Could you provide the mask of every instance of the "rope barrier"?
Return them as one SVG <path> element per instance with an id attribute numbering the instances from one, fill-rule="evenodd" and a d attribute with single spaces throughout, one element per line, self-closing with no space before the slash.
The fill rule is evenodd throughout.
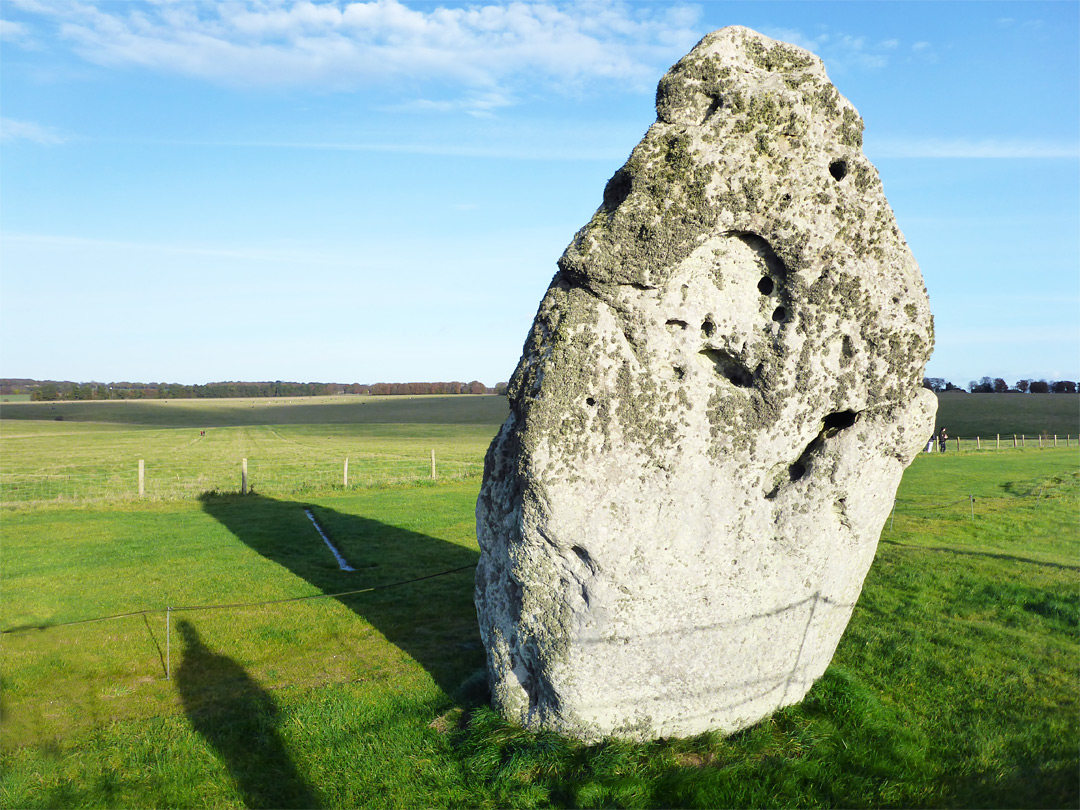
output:
<path id="1" fill-rule="evenodd" d="M 0 634 L 12 634 L 36 630 L 40 631 L 57 628 L 150 614 L 232 609 L 289 603 L 322 598 L 338 598 L 389 589 L 459 572 L 476 567 L 476 562 L 465 566 L 398 582 L 330 594 L 324 593 L 272 600 L 211 605 L 179 606 L 175 607 L 155 608 L 81 620 L 31 626 L 24 626 L 0 630 Z"/>

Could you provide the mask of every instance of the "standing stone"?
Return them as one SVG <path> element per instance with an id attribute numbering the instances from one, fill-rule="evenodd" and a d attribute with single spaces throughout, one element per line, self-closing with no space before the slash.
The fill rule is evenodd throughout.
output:
<path id="1" fill-rule="evenodd" d="M 801 698 L 827 667 L 860 592 L 903 471 L 932 433 L 936 399 L 920 385 L 933 342 L 928 299 L 919 271 L 887 204 L 877 172 L 861 152 L 863 122 L 811 53 L 735 26 L 709 34 L 660 80 L 656 122 L 607 184 L 599 210 L 568 246 L 539 309 L 509 389 L 511 413 L 488 451 L 476 515 L 480 557 L 475 597 L 495 707 L 506 717 L 531 729 L 549 729 L 589 740 L 612 736 L 641 739 L 738 730 Z"/>

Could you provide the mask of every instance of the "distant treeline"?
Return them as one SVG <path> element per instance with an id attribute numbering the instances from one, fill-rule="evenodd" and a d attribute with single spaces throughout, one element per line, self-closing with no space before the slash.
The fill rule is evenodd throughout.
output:
<path id="1" fill-rule="evenodd" d="M 973 393 L 1069 393 L 1074 394 L 1078 392 L 1078 384 L 1074 381 L 1063 380 L 1049 381 L 1045 379 L 1036 380 L 1022 379 L 1017 381 L 1014 386 L 1010 386 L 1004 379 L 984 376 L 978 381 L 969 381 L 967 388 L 957 386 L 943 378 L 933 377 L 924 378 L 923 386 L 937 392 L 948 392 L 953 391 Z"/>
<path id="2" fill-rule="evenodd" d="M 201 385 L 184 385 L 173 383 L 38 381 L 40 380 L 0 378 L 0 395 L 28 395 L 35 401 L 227 398 L 304 397 L 350 394 L 359 395 L 407 395 L 506 394 L 507 383 L 502 382 L 491 388 L 478 381 L 471 381 L 353 384 L 308 382 L 214 382 Z M 928 377 L 923 380 L 923 386 L 937 392 L 996 393 L 1078 393 L 1078 382 L 1065 380 L 1018 380 L 1012 387 L 1002 378 L 983 377 L 980 381 L 971 381 L 965 389 L 943 378 Z"/>
<path id="3" fill-rule="evenodd" d="M 202 385 L 183 385 L 175 383 L 101 382 L 43 381 L 27 379 L 0 379 L 0 395 L 29 394 L 34 401 L 225 398 L 244 397 L 305 397 L 347 394 L 364 395 L 491 394 L 506 394 L 506 383 L 500 383 L 491 389 L 479 381 L 463 382 L 381 383 L 372 384 L 308 383 L 276 381 L 272 382 L 215 382 Z"/>

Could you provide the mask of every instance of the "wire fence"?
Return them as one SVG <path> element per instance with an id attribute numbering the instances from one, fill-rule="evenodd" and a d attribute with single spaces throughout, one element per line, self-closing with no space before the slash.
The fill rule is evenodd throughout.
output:
<path id="1" fill-rule="evenodd" d="M 381 454 L 282 456 L 274 454 L 264 457 L 207 459 L 182 461 L 174 459 L 105 464 L 86 462 L 55 465 L 45 472 L 0 471 L 0 507 L 36 506 L 49 503 L 78 504 L 125 501 L 194 499 L 207 492 L 255 492 L 280 498 L 417 482 L 430 479 L 461 480 L 483 474 L 483 460 L 476 457 L 436 458 L 434 449 L 425 455 Z M 996 434 L 992 436 L 949 437 L 943 450 L 937 436 L 924 447 L 924 452 L 978 453 L 1080 446 L 1077 435 L 1035 434 Z"/>
<path id="2" fill-rule="evenodd" d="M 0 471 L 0 506 L 9 507 L 59 503 L 75 504 L 118 501 L 194 499 L 207 492 L 252 492 L 279 497 L 330 492 L 432 480 L 461 480 L 480 475 L 483 469 L 483 460 L 444 458 L 436 460 L 433 451 L 425 457 L 391 456 L 383 455 L 366 457 L 256 458 L 224 459 L 207 463 L 184 463 L 144 461 L 122 464 L 70 464 L 41 473 Z"/>
<path id="3" fill-rule="evenodd" d="M 1073 435 L 1063 435 L 1044 432 L 1036 434 L 996 434 L 984 436 L 977 435 L 971 437 L 949 436 L 944 443 L 944 448 L 938 434 L 928 440 L 923 452 L 957 452 L 961 453 L 982 452 L 991 452 L 1018 449 L 1041 449 L 1063 447 L 1080 447 L 1080 437 Z"/>

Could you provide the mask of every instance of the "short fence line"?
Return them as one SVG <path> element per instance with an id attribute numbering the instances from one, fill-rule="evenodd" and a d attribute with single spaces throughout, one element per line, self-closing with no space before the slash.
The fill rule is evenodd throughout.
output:
<path id="1" fill-rule="evenodd" d="M 1052 446 L 1057 449 L 1062 441 L 1065 447 L 1073 447 L 1071 434 L 1062 435 L 1043 432 L 1038 434 L 1032 435 L 1021 433 L 1015 434 L 1004 434 L 1007 440 L 1011 436 L 1013 449 L 1026 449 L 1026 440 L 1038 441 L 1039 449 L 1044 449 Z M 982 434 L 972 436 L 955 436 L 947 437 L 946 444 L 946 450 L 950 443 L 954 445 L 956 453 L 965 452 L 960 442 L 967 442 L 969 446 L 967 452 L 971 452 L 970 445 L 974 443 L 976 452 L 982 452 Z M 942 447 L 942 441 L 939 434 L 935 434 L 927 441 L 923 452 L 929 453 L 946 452 Z M 994 434 L 994 451 L 1002 450 L 1001 439 L 1003 434 Z M 1080 447 L 1080 435 L 1075 446 Z M 990 438 L 986 436 L 988 443 L 988 451 Z"/>
<path id="2" fill-rule="evenodd" d="M 294 495 L 429 480 L 461 480 L 481 474 L 482 460 L 444 459 L 436 467 L 436 452 L 432 448 L 426 456 L 338 456 L 338 462 L 325 455 L 302 458 L 240 458 L 238 470 L 235 461 L 201 464 L 182 464 L 142 459 L 133 464 L 81 469 L 74 467 L 50 472 L 12 472 L 9 465 L 0 475 L 0 505 L 5 507 L 55 502 L 121 501 L 134 499 L 167 500 L 194 499 L 207 492 L 234 492 L 270 495 Z"/>
<path id="3" fill-rule="evenodd" d="M 0 473 L 0 507 L 54 503 L 79 503 L 119 501 L 135 499 L 166 500 L 194 499 L 207 492 L 257 492 L 264 495 L 297 495 L 429 480 L 461 480 L 482 474 L 482 460 L 442 460 L 437 467 L 434 448 L 427 456 L 339 456 L 336 462 L 327 454 L 305 458 L 241 458 L 237 471 L 236 461 L 204 464 L 173 464 L 140 459 L 135 463 L 83 470 L 76 468 L 55 472 L 11 472 L 10 468 Z M 1043 434 L 994 434 L 992 439 L 978 435 L 970 437 L 950 437 L 949 451 L 962 453 L 1007 450 L 1010 436 L 1015 449 L 1025 449 L 1036 442 L 1039 448 L 1080 446 L 1080 437 L 1074 445 L 1071 434 Z M 938 436 L 924 449 L 936 453 L 941 450 Z"/>

